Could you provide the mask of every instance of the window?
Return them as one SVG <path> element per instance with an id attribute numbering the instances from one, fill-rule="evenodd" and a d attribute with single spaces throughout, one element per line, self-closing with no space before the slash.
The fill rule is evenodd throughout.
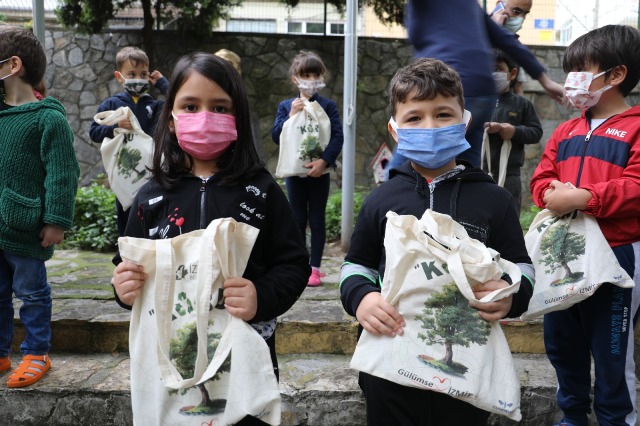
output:
<path id="1" fill-rule="evenodd" d="M 266 33 L 276 33 L 276 20 L 262 20 L 240 19 L 232 19 L 227 21 L 227 26 L 226 30 L 230 32 L 243 32 Z"/>
<path id="2" fill-rule="evenodd" d="M 287 32 L 293 34 L 304 34 L 325 35 L 325 22 L 287 21 Z M 326 33 L 328 35 L 344 35 L 344 23 L 338 22 L 328 23 L 326 25 Z"/>
<path id="3" fill-rule="evenodd" d="M 288 23 L 287 21 L 287 32 L 290 33 L 302 33 L 303 31 L 303 23 L 301 22 L 293 22 L 289 21 Z"/>
<path id="4" fill-rule="evenodd" d="M 328 34 L 337 35 L 343 35 L 344 33 L 344 23 L 330 23 L 329 25 L 329 29 Z"/>
<path id="5" fill-rule="evenodd" d="M 305 33 L 310 34 L 324 34 L 324 24 L 322 23 L 315 23 L 307 22 L 306 25 L 306 29 Z"/>

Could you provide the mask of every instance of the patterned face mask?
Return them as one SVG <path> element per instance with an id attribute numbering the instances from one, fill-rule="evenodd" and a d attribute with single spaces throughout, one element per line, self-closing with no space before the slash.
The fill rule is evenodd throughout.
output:
<path id="1" fill-rule="evenodd" d="M 567 77 L 564 87 L 566 91 L 567 98 L 574 108 L 582 110 L 596 106 L 603 92 L 611 89 L 612 85 L 605 86 L 598 90 L 593 92 L 589 91 L 589 87 L 594 79 L 598 78 L 614 68 L 610 69 L 594 75 L 590 72 L 570 72 Z"/>
<path id="2" fill-rule="evenodd" d="M 310 97 L 326 86 L 323 78 L 321 77 L 316 80 L 308 80 L 300 79 L 296 77 L 295 79 L 298 87 L 301 92 L 306 95 Z"/>
<path id="3" fill-rule="evenodd" d="M 133 96 L 140 96 L 148 90 L 150 86 L 148 79 L 126 79 L 121 73 L 120 75 L 124 80 L 123 86 L 128 93 Z"/>

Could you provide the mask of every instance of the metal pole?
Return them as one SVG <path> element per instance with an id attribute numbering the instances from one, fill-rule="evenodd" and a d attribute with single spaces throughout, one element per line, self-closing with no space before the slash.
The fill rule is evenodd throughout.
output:
<path id="1" fill-rule="evenodd" d="M 325 0 L 324 3 L 324 28 L 323 35 L 326 36 L 327 34 L 327 0 Z"/>
<path id="2" fill-rule="evenodd" d="M 32 4 L 33 12 L 32 11 L 33 29 L 34 33 L 38 39 L 42 43 L 43 47 L 45 43 L 45 36 L 44 13 L 44 0 L 32 0 Z"/>
<path id="3" fill-rule="evenodd" d="M 343 154 L 342 193 L 341 247 L 344 252 L 348 251 L 353 228 L 354 187 L 355 167 L 356 104 L 357 58 L 357 19 L 358 7 L 357 0 L 347 0 L 347 21 L 345 29 L 344 64 L 343 130 L 344 136 Z"/>

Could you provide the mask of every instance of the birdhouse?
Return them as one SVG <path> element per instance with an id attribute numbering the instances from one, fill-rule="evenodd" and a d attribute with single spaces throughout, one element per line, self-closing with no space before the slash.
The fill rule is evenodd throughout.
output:
<path id="1" fill-rule="evenodd" d="M 393 156 L 392 150 L 384 143 L 382 143 L 370 164 L 370 167 L 373 171 L 374 180 L 377 185 L 381 184 L 387 180 L 387 174 L 386 169 Z"/>

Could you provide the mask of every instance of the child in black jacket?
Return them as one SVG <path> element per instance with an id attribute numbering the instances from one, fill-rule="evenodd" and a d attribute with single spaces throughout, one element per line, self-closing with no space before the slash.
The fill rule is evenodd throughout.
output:
<path id="1" fill-rule="evenodd" d="M 495 109 L 489 122 L 484 123 L 485 129 L 488 132 L 491 158 L 491 170 L 488 169 L 488 163 L 483 154 L 482 166 L 484 170 L 491 173 L 494 179 L 498 181 L 500 168 L 505 168 L 505 179 L 503 185 L 514 197 L 518 213 L 520 213 L 522 198 L 521 168 L 524 164 L 525 156 L 525 145 L 539 143 L 543 133 L 542 126 L 532 103 L 527 99 L 514 93 L 513 85 L 518 74 L 518 65 L 501 50 L 495 49 L 495 68 L 493 75 L 499 94 Z M 501 164 L 501 151 L 505 145 L 506 141 L 511 141 L 509 156 L 503 160 L 506 164 Z"/>
<path id="2" fill-rule="evenodd" d="M 159 119 L 155 142 L 152 179 L 139 190 L 124 235 L 139 238 L 164 239 L 207 227 L 216 218 L 231 218 L 248 224 L 260 230 L 243 276 L 227 278 L 224 283 L 225 308 L 230 314 L 247 322 L 264 338 L 270 350 L 275 373 L 278 374 L 275 347 L 276 318 L 290 309 L 305 288 L 310 273 L 309 258 L 300 232 L 295 224 L 291 208 L 282 190 L 260 161 L 252 139 L 246 93 L 239 75 L 228 61 L 211 54 L 193 53 L 181 58 L 174 68 L 166 104 Z M 143 268 L 116 255 L 113 281 L 118 303 L 125 308 L 130 307 L 141 294 L 146 277 Z M 239 424 L 256 424 L 257 420 L 248 419 Z"/>
<path id="3" fill-rule="evenodd" d="M 512 197 L 481 170 L 454 158 L 469 147 L 464 135 L 462 86 L 458 74 L 443 62 L 433 59 L 420 59 L 399 70 L 391 81 L 390 94 L 392 113 L 391 134 L 398 142 L 398 152 L 410 159 L 400 169 L 391 171 L 391 179 L 373 191 L 366 200 L 359 215 L 341 273 L 341 300 L 346 311 L 357 318 L 363 328 L 374 335 L 396 336 L 403 333 L 404 320 L 395 307 L 382 299 L 380 289 L 385 267 L 384 235 L 387 211 L 419 217 L 428 209 L 447 214 L 464 226 L 470 236 L 499 252 L 503 258 L 521 267 L 523 277 L 520 289 L 516 295 L 488 304 L 471 304 L 486 321 L 496 321 L 505 317 L 516 317 L 525 311 L 532 292 L 533 268 L 525 247 L 523 235 Z M 445 394 L 403 386 L 365 373 L 360 373 L 359 382 L 366 399 L 368 425 L 484 425 L 490 413 Z M 484 282 L 473 290 L 478 299 L 494 290 L 511 285 L 506 280 Z"/>

